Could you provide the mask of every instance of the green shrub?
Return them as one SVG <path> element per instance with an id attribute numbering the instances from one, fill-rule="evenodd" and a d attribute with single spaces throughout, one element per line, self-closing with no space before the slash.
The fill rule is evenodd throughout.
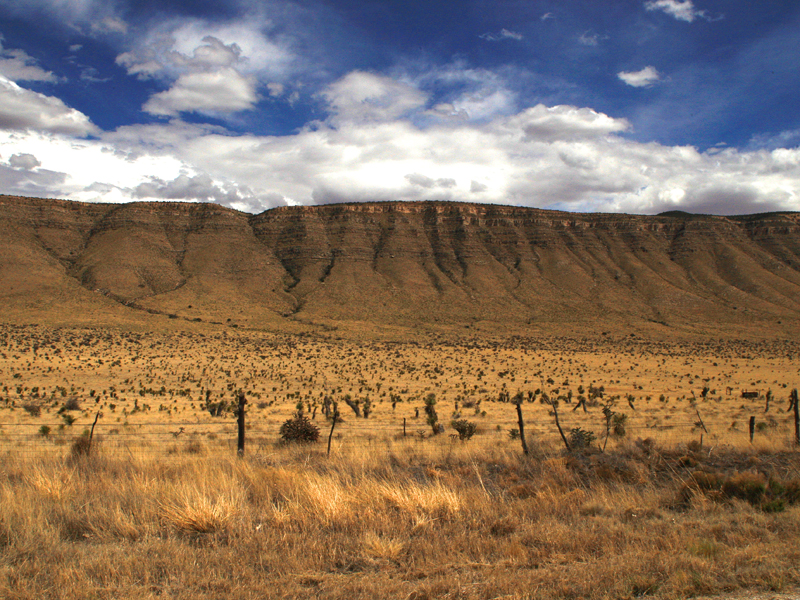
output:
<path id="1" fill-rule="evenodd" d="M 320 435 L 320 431 L 303 413 L 297 412 L 294 417 L 284 422 L 281 426 L 279 432 L 282 442 L 287 443 L 309 443 L 318 442 Z"/>
<path id="2" fill-rule="evenodd" d="M 465 441 L 471 439 L 477 430 L 477 425 L 465 419 L 456 420 L 451 423 L 452 428 L 458 433 L 460 440 Z"/>
<path id="3" fill-rule="evenodd" d="M 579 427 L 571 429 L 569 436 L 569 445 L 572 450 L 578 450 L 588 448 L 596 438 L 594 432 L 585 430 Z"/>

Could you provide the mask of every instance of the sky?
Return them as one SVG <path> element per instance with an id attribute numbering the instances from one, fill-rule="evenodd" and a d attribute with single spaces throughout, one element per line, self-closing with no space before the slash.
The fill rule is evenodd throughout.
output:
<path id="1" fill-rule="evenodd" d="M 315 205 L 349 201 L 442 200 L 503 204 L 572 211 L 653 214 L 671 210 L 728 215 L 800 209 L 800 0 L 195 0 L 0 0 L 0 193 L 112 203 L 159 200 L 212 202 L 252 213 L 283 205 Z"/>

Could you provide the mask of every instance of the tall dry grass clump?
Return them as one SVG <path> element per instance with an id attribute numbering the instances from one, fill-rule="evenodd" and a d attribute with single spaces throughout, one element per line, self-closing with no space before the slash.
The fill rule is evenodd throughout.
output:
<path id="1" fill-rule="evenodd" d="M 100 452 L 77 459 L 0 458 L 0 597 L 7 598 L 326 598 L 630 598 L 649 595 L 661 598 L 679 598 L 749 587 L 788 589 L 800 583 L 797 452 L 767 454 L 695 450 L 692 467 L 683 466 L 687 448 L 664 449 L 629 444 L 609 453 L 537 453 L 534 458 L 520 456 L 515 444 L 480 450 L 443 440 L 435 443 L 387 442 L 382 452 L 353 450 L 328 457 L 319 448 L 275 446 L 267 453 L 242 459 L 181 454 L 155 459 L 106 457 Z"/>

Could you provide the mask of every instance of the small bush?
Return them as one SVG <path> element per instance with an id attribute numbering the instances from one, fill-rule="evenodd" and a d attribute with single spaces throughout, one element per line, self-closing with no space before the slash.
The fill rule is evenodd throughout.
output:
<path id="1" fill-rule="evenodd" d="M 62 413 L 68 411 L 76 411 L 81 410 L 80 402 L 77 397 L 72 397 L 67 400 L 58 412 Z"/>
<path id="2" fill-rule="evenodd" d="M 282 424 L 279 431 L 282 442 L 287 443 L 295 442 L 300 443 L 307 443 L 318 442 L 320 435 L 320 431 L 304 414 L 298 413 L 293 418 L 286 421 Z"/>
<path id="3" fill-rule="evenodd" d="M 745 500 L 752 504 L 758 503 L 764 495 L 766 490 L 766 482 L 763 476 L 753 473 L 742 473 L 731 476 L 722 485 L 722 490 L 726 497 Z"/>
<path id="4" fill-rule="evenodd" d="M 613 434 L 617 437 L 624 437 L 626 434 L 626 430 L 627 414 L 614 414 L 612 422 Z"/>
<path id="5" fill-rule="evenodd" d="M 569 440 L 570 448 L 574 450 L 581 450 L 589 447 L 596 438 L 595 434 L 591 431 L 585 430 L 579 427 L 571 429 L 569 436 Z"/>
<path id="6" fill-rule="evenodd" d="M 47 425 L 42 425 L 39 429 L 39 434 L 40 436 L 45 438 L 49 437 L 49 436 L 51 432 L 51 427 Z"/>
<path id="7" fill-rule="evenodd" d="M 41 413 L 41 406 L 37 404 L 27 403 L 22 406 L 25 411 L 29 414 L 34 417 L 39 417 Z"/>
<path id="8" fill-rule="evenodd" d="M 91 441 L 87 432 L 85 432 L 77 438 L 75 438 L 71 446 L 71 456 L 74 458 L 78 458 L 82 456 L 87 456 L 91 451 Z"/>
<path id="9" fill-rule="evenodd" d="M 461 441 L 465 441 L 471 439 L 477 431 L 477 426 L 476 424 L 465 419 L 456 420 L 451 423 L 452 428 L 457 432 Z"/>

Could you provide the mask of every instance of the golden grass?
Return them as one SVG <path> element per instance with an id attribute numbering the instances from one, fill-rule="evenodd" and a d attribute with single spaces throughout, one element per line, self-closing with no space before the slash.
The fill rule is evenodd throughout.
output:
<path id="1" fill-rule="evenodd" d="M 797 347 L 790 343 L 655 344 L 639 340 L 608 341 L 560 340 L 442 344 L 402 344 L 302 339 L 242 332 L 224 336 L 0 326 L 0 565 L 0 598 L 470 598 L 679 598 L 751 588 L 786 590 L 799 585 L 800 474 L 785 397 L 797 378 Z M 626 436 L 609 438 L 606 452 L 565 453 L 548 405 L 539 401 L 522 404 L 531 454 L 526 457 L 508 431 L 517 425 L 513 404 L 498 401 L 499 393 L 539 390 L 556 397 L 602 385 L 606 396 L 586 412 L 564 401 L 559 412 L 566 431 L 578 426 L 604 438 L 601 405 L 615 398 L 613 409 L 627 415 Z M 277 430 L 301 400 L 327 438 L 329 423 L 321 413 L 325 394 L 337 399 L 345 421 L 336 427 L 329 458 L 324 443 L 301 446 L 277 445 Z M 248 392 L 248 443 L 245 459 L 235 459 L 234 418 L 230 413 L 212 417 L 204 405 L 207 392 L 213 402 L 229 401 L 240 387 Z M 91 424 L 97 411 L 102 411 L 90 456 L 73 456 L 69 447 Z M 425 421 L 422 398 L 433 391 L 446 434 L 433 436 Z M 449 423 L 458 415 L 479 425 L 475 437 L 465 443 L 450 437 Z M 345 394 L 373 401 L 370 419 L 357 418 L 341 399 Z M 749 442 L 747 422 L 752 414 L 758 425 L 753 445 Z M 761 397 L 744 399 L 741 390 L 759 389 Z M 765 412 L 765 391 L 774 393 L 769 412 Z M 697 426 L 696 406 L 709 432 Z M 33 404 L 42 408 L 38 415 L 22 407 Z"/>
<path id="2" fill-rule="evenodd" d="M 275 448 L 268 460 L 182 455 L 131 460 L 97 455 L 77 459 L 3 459 L 0 463 L 0 596 L 4 598 L 377 598 L 631 598 L 649 594 L 659 598 L 677 598 L 749 588 L 787 590 L 799 584 L 800 505 L 788 502 L 779 513 L 729 494 L 715 495 L 696 487 L 684 493 L 692 472 L 679 466 L 680 453 L 663 447 L 646 456 L 633 443 L 608 454 L 522 456 L 519 452 L 497 449 L 476 453 L 466 444 L 447 454 L 422 454 L 412 444 L 390 456 L 354 454 L 328 458 L 320 451 Z M 696 452 L 699 467 L 739 483 L 758 479 L 798 480 L 797 453 L 752 456 L 749 472 L 730 467 L 744 458 L 737 451 Z M 643 474 L 633 482 L 619 481 L 608 469 L 626 466 Z"/>

